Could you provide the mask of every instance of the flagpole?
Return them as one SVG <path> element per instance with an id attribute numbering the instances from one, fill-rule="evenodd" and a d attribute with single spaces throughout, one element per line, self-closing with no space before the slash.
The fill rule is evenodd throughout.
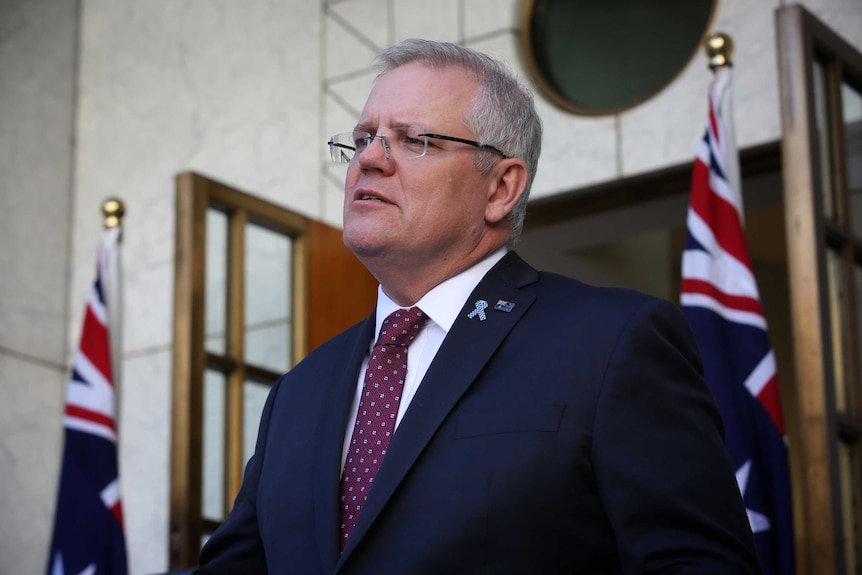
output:
<path id="1" fill-rule="evenodd" d="M 732 38 L 728 35 L 722 32 L 716 32 L 707 36 L 704 42 L 705 49 L 708 57 L 709 68 L 713 71 L 724 66 L 733 66 L 732 59 L 734 48 L 734 44 Z"/>
<path id="2" fill-rule="evenodd" d="M 716 119 L 720 136 L 719 144 L 724 161 L 724 174 L 734 195 L 743 227 L 745 222 L 740 171 L 736 145 L 733 100 L 732 74 L 734 46 L 734 42 L 730 36 L 722 32 L 716 32 L 707 36 L 704 42 L 709 68 L 714 74 L 714 79 L 711 97 L 715 99 L 715 109 L 719 110 L 721 115 Z"/>
<path id="3" fill-rule="evenodd" d="M 122 220 L 126 211 L 124 202 L 117 197 L 109 197 L 101 205 L 104 220 L 103 224 L 105 231 L 103 241 L 103 253 L 108 254 L 99 265 L 103 267 L 104 275 L 108 288 L 105 294 L 110 336 L 110 350 L 116 409 L 116 426 L 120 428 L 122 376 L 122 312 L 123 308 L 121 282 L 121 261 L 119 248 L 122 238 Z M 112 248 L 115 243 L 118 249 L 105 249 Z"/>
<path id="4" fill-rule="evenodd" d="M 128 571 L 119 469 L 119 417 L 120 333 L 119 244 L 121 232 L 120 224 L 125 208 L 121 201 L 112 198 L 103 203 L 104 228 L 96 260 L 96 274 L 86 302 L 78 347 L 75 353 L 66 392 L 66 405 L 63 413 L 64 443 L 53 530 L 46 569 L 47 575 L 79 574 L 126 575 Z"/>
<path id="5" fill-rule="evenodd" d="M 708 117 L 703 137 L 696 148 L 681 270 L 682 284 L 680 301 L 701 352 L 705 381 L 712 391 L 724 423 L 725 443 L 737 471 L 736 476 L 763 571 L 767 575 L 793 575 L 795 559 L 792 498 L 787 447 L 776 362 L 745 236 L 738 154 L 736 147 L 732 106 L 732 64 L 733 42 L 727 34 L 715 33 L 706 38 L 705 47 L 713 77 L 708 90 Z"/>

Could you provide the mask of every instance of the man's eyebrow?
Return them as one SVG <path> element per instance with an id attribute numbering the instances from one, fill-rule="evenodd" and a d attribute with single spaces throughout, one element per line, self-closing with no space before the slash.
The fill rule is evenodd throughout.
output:
<path id="1" fill-rule="evenodd" d="M 414 128 L 419 129 L 424 129 L 424 126 L 418 123 L 414 122 L 393 122 L 390 126 L 391 128 L 402 129 L 406 128 L 410 129 Z"/>
<path id="2" fill-rule="evenodd" d="M 427 127 L 421 124 L 415 122 L 399 121 L 390 123 L 389 128 L 392 129 L 414 129 L 424 131 L 428 131 Z M 354 127 L 354 131 L 360 131 L 373 134 L 377 132 L 378 126 L 375 125 L 359 123 Z"/>

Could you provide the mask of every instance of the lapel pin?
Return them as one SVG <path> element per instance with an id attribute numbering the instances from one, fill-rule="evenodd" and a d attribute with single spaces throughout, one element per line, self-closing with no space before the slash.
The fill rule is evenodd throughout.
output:
<path id="1" fill-rule="evenodd" d="M 502 300 L 498 300 L 494 307 L 495 310 L 502 311 L 508 313 L 512 310 L 515 304 L 514 302 L 510 302 Z"/>
<path id="2" fill-rule="evenodd" d="M 487 317 L 485 311 L 489 304 L 484 300 L 479 300 L 474 303 L 475 309 L 468 314 L 468 319 L 472 319 L 477 316 L 479 317 L 480 321 L 484 321 Z"/>

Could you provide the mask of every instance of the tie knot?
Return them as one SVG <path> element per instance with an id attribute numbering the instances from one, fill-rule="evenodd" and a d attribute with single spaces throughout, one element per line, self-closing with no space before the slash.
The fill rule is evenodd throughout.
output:
<path id="1" fill-rule="evenodd" d="M 380 334 L 375 345 L 405 346 L 409 345 L 416 336 L 426 321 L 427 317 L 422 310 L 415 306 L 408 309 L 399 309 L 391 313 L 383 322 Z"/>

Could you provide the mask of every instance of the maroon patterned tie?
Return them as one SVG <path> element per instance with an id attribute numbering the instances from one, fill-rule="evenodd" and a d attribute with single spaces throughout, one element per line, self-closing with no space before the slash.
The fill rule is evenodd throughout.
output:
<path id="1" fill-rule="evenodd" d="M 380 334 L 372 350 L 365 376 L 360 403 L 352 434 L 341 485 L 341 539 L 340 546 L 343 551 L 378 470 L 386 453 L 394 430 L 407 368 L 407 347 L 425 323 L 427 317 L 417 306 L 406 310 L 399 309 L 388 316 L 383 322 Z"/>

